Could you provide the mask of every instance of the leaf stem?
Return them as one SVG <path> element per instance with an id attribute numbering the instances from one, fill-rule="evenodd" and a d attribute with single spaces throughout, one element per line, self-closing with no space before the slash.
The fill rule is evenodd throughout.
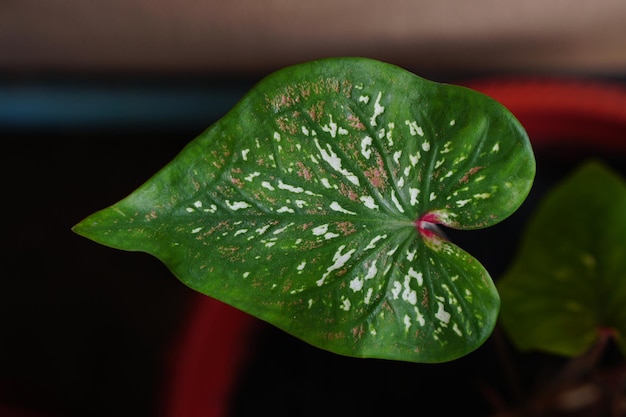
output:
<path id="1" fill-rule="evenodd" d="M 415 221 L 415 225 L 419 232 L 424 238 L 429 239 L 441 239 L 448 240 L 443 231 L 439 226 L 440 222 L 440 218 L 437 214 L 432 212 L 428 212 L 423 215 L 417 220 Z"/>

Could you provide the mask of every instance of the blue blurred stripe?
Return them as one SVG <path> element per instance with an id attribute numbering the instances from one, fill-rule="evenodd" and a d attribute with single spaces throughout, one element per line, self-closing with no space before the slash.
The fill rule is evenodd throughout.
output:
<path id="1" fill-rule="evenodd" d="M 202 83 L 185 83 L 181 85 L 164 83 L 163 85 L 147 84 L 65 82 L 21 83 L 0 83 L 0 130 L 25 130 L 70 129 L 139 129 L 148 130 L 168 128 L 179 128 L 191 125 L 202 125 L 206 127 L 222 116 L 243 96 L 250 87 L 247 83 L 231 83 L 227 85 L 214 85 Z"/>

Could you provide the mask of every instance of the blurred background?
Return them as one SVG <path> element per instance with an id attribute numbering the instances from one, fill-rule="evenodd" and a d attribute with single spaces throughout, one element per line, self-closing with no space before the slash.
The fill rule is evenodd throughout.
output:
<path id="1" fill-rule="evenodd" d="M 367 56 L 396 64 L 428 79 L 454 83 L 496 77 L 564 78 L 625 83 L 626 71 L 626 3 L 622 0 L 472 0 L 387 0 L 381 3 L 367 0 L 231 0 L 227 1 L 163 0 L 5 0 L 0 3 L 0 139 L 4 229 L 8 230 L 3 251 L 0 287 L 0 416 L 161 416 L 171 368 L 193 295 L 153 258 L 111 250 L 74 235 L 69 229 L 84 217 L 124 197 L 175 156 L 182 147 L 218 119 L 259 79 L 280 67 L 327 56 Z"/>

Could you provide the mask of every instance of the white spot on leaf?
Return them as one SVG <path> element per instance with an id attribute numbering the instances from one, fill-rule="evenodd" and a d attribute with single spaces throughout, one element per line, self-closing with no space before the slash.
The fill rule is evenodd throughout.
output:
<path id="1" fill-rule="evenodd" d="M 388 126 L 389 130 L 387 131 L 386 136 L 388 142 L 388 146 L 391 147 L 394 145 L 393 136 L 392 132 L 395 127 L 395 123 L 391 122 L 387 124 L 389 125 Z"/>
<path id="2" fill-rule="evenodd" d="M 411 206 L 416 206 L 418 203 L 418 196 L 420 192 L 420 190 L 416 188 L 409 188 L 409 190 L 410 202 Z"/>
<path id="3" fill-rule="evenodd" d="M 421 158 L 421 154 L 422 153 L 418 152 L 414 155 L 409 155 L 409 159 L 411 163 L 412 166 L 416 166 Z M 407 175 L 406 173 L 405 175 Z"/>
<path id="4" fill-rule="evenodd" d="M 337 202 L 332 202 L 329 207 L 333 210 L 339 212 L 346 214 L 355 215 L 358 213 L 354 212 L 345 209 Z"/>
<path id="5" fill-rule="evenodd" d="M 411 278 L 413 278 L 417 280 L 419 286 L 422 286 L 423 284 L 423 274 L 414 270 L 413 267 L 410 267 L 408 274 Z"/>
<path id="6" fill-rule="evenodd" d="M 405 326 L 405 330 L 407 333 L 412 324 L 411 319 L 407 314 L 405 314 L 403 320 Z"/>
<path id="7" fill-rule="evenodd" d="M 365 247 L 365 250 L 371 249 L 375 249 L 376 247 L 376 243 L 380 240 L 385 238 L 388 236 L 385 234 L 383 235 L 378 235 L 371 240 L 369 244 Z"/>
<path id="8" fill-rule="evenodd" d="M 303 188 L 294 186 L 287 184 L 283 183 L 282 180 L 279 180 L 278 184 L 278 188 L 281 189 L 289 191 L 295 193 L 301 193 L 305 190 Z"/>
<path id="9" fill-rule="evenodd" d="M 312 229 L 312 233 L 317 236 L 320 236 L 326 233 L 327 233 L 329 224 L 325 224 L 320 226 L 319 226 Z"/>
<path id="10" fill-rule="evenodd" d="M 318 149 L 323 160 L 327 162 L 333 169 L 342 174 L 346 177 L 349 181 L 358 186 L 360 185 L 359 179 L 352 173 L 346 169 L 343 168 L 341 159 L 333 152 L 331 147 L 328 143 L 325 150 L 322 148 L 317 138 L 314 139 L 315 144 Z"/>
<path id="11" fill-rule="evenodd" d="M 372 151 L 371 151 L 370 147 L 372 143 L 372 138 L 368 136 L 367 136 L 361 140 L 361 153 L 366 159 L 370 159 Z"/>
<path id="12" fill-rule="evenodd" d="M 281 228 L 277 229 L 271 234 L 276 235 L 277 235 L 282 233 L 294 224 L 295 223 L 290 223 L 285 226 Z"/>
<path id="13" fill-rule="evenodd" d="M 392 295 L 394 300 L 398 299 L 400 294 L 402 290 L 402 285 L 400 282 L 396 281 L 395 280 L 392 290 L 391 289 Z"/>
<path id="14" fill-rule="evenodd" d="M 373 198 L 370 196 L 362 196 L 360 197 L 360 201 L 362 201 L 367 208 L 372 209 L 378 210 L 380 208 L 379 207 L 375 202 L 374 198 Z"/>
<path id="15" fill-rule="evenodd" d="M 276 189 L 267 181 L 263 181 L 261 184 L 262 187 L 267 189 L 271 191 L 273 191 Z"/>
<path id="16" fill-rule="evenodd" d="M 269 229 L 270 225 L 269 224 L 264 226 L 263 226 L 255 230 L 255 231 L 258 235 L 262 235 L 263 234 Z"/>
<path id="17" fill-rule="evenodd" d="M 342 255 L 342 251 L 345 249 L 345 245 L 343 245 L 338 248 L 333 257 L 334 264 L 328 267 L 326 271 L 320 279 L 315 283 L 319 286 L 322 286 L 326 278 L 334 271 L 341 268 L 348 262 L 352 255 L 357 249 L 352 249 Z"/>
<path id="18" fill-rule="evenodd" d="M 372 279 L 376 277 L 377 271 L 376 260 L 374 260 L 368 269 L 368 270 L 364 278 L 366 280 Z"/>
<path id="19" fill-rule="evenodd" d="M 400 164 L 400 160 L 402 153 L 402 151 L 400 150 L 398 151 L 396 151 L 393 155 L 393 159 L 395 163 L 399 165 Z"/>
<path id="20" fill-rule="evenodd" d="M 374 104 L 374 112 L 370 120 L 370 124 L 371 126 L 375 126 L 377 125 L 376 118 L 384 112 L 385 108 L 385 107 L 380 105 L 380 103 L 382 96 L 382 92 L 379 92 L 376 100 Z"/>
<path id="21" fill-rule="evenodd" d="M 404 213 L 404 209 L 401 205 L 397 198 L 394 190 L 392 190 L 391 193 L 391 197 L 392 201 L 400 213 Z"/>
<path id="22" fill-rule="evenodd" d="M 251 205 L 244 201 L 236 201 L 231 203 L 229 200 L 225 200 L 226 205 L 232 210 L 235 211 L 242 209 L 245 209 L 251 207 Z"/>
<path id="23" fill-rule="evenodd" d="M 337 128 L 338 128 L 337 124 L 333 121 L 332 114 L 329 115 L 330 120 L 328 125 L 326 125 L 322 126 L 322 131 L 324 131 L 330 134 L 332 138 L 335 138 L 337 133 Z"/>
<path id="24" fill-rule="evenodd" d="M 425 324 L 425 319 L 423 315 L 420 312 L 418 308 L 419 307 L 414 307 L 414 310 L 416 314 L 416 319 L 420 325 L 421 326 L 423 327 Z"/>
<path id="25" fill-rule="evenodd" d="M 257 177 L 261 175 L 260 172 L 254 172 L 250 174 L 244 178 L 246 181 L 250 182 L 256 177 Z"/>
<path id="26" fill-rule="evenodd" d="M 417 123 L 417 121 L 412 121 L 406 120 L 405 123 L 409 128 L 409 131 L 412 136 L 416 136 L 418 135 L 422 137 L 424 136 L 424 134 L 423 130 Z"/>
<path id="27" fill-rule="evenodd" d="M 402 294 L 402 298 L 403 300 L 408 302 L 414 306 L 417 302 L 417 298 L 416 291 L 412 290 L 410 286 L 410 284 L 411 276 L 407 275 L 406 274 L 404 281 L 404 290 Z"/>
<path id="28" fill-rule="evenodd" d="M 373 288 L 368 288 L 368 290 L 364 299 L 365 304 L 369 304 L 371 299 L 371 297 L 373 293 Z"/>
<path id="29" fill-rule="evenodd" d="M 356 277 L 352 280 L 351 280 L 349 285 L 351 289 L 355 292 L 361 291 L 363 287 L 363 283 L 364 283 L 362 279 L 358 277 Z"/>
<path id="30" fill-rule="evenodd" d="M 438 306 L 438 310 L 436 314 L 435 313 L 435 317 L 441 321 L 446 324 L 449 323 L 450 317 L 451 317 L 449 313 L 445 311 L 444 306 L 442 302 L 439 301 L 437 302 Z"/>

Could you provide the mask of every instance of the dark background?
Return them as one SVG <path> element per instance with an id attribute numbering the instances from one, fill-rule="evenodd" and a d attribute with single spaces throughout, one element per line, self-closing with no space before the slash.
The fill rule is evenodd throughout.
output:
<path id="1" fill-rule="evenodd" d="M 143 254 L 117 251 L 96 244 L 73 233 L 70 228 L 88 215 L 123 198 L 168 162 L 191 140 L 225 112 L 249 86 L 246 81 L 224 81 L 217 85 L 198 80 L 142 79 L 113 77 L 43 78 L 13 77 L 0 83 L 0 136 L 2 140 L 1 186 L 5 235 L 2 253 L 2 275 L 0 286 L 0 415 L 11 416 L 20 409 L 44 412 L 52 416 L 156 416 L 161 406 L 161 392 L 169 379 L 178 333 L 182 330 L 192 294 L 155 259 Z"/>

